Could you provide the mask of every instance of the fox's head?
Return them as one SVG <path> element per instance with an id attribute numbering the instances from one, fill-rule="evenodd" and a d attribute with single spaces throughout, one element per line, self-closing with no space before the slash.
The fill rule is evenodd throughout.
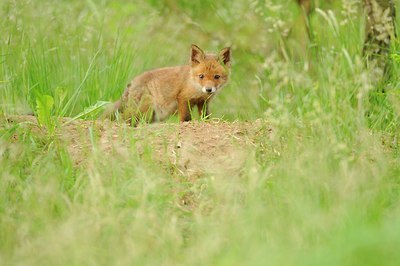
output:
<path id="1" fill-rule="evenodd" d="M 218 55 L 214 54 L 205 54 L 202 49 L 195 45 L 192 45 L 191 48 L 190 67 L 191 65 L 191 74 L 193 82 L 196 88 L 204 93 L 210 94 L 210 95 L 215 93 L 225 85 L 228 81 L 229 76 L 230 72 L 231 62 L 231 51 L 230 47 L 225 48 L 220 51 Z"/>

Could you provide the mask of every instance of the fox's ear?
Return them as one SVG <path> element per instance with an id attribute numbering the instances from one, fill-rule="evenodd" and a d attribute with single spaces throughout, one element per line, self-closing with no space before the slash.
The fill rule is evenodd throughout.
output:
<path id="1" fill-rule="evenodd" d="M 229 67 L 230 67 L 231 63 L 231 49 L 230 47 L 226 47 L 219 52 L 218 57 L 218 61 L 222 62 L 225 65 Z"/>
<path id="2" fill-rule="evenodd" d="M 201 62 L 204 58 L 205 56 L 203 50 L 201 49 L 197 46 L 193 44 L 192 43 L 191 50 L 191 64 L 197 64 Z"/>

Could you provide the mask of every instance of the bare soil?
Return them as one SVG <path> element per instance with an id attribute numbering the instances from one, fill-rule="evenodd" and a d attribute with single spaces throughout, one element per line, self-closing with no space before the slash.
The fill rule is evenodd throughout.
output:
<path id="1" fill-rule="evenodd" d="M 85 165 L 93 150 L 98 151 L 103 154 L 105 159 L 113 155 L 131 156 L 133 152 L 140 156 L 149 155 L 162 165 L 175 167 L 179 171 L 188 175 L 195 175 L 203 173 L 217 173 L 221 172 L 225 174 L 234 173 L 241 170 L 248 156 L 254 153 L 254 140 L 259 137 L 268 138 L 273 130 L 260 120 L 249 122 L 225 122 L 218 120 L 213 120 L 205 122 L 199 121 L 194 121 L 182 123 L 164 123 L 146 124 L 133 128 L 123 123 L 95 120 L 78 120 L 72 121 L 68 118 L 61 118 L 56 121 L 57 126 L 52 136 L 53 140 L 66 146 L 72 160 L 77 167 Z M 11 136 L 9 141 L 14 142 L 21 141 L 21 131 L 30 132 L 40 136 L 49 136 L 48 132 L 45 127 L 38 125 L 36 117 L 32 116 L 11 116 L 0 120 L 0 129 L 17 125 L 22 129 Z"/>

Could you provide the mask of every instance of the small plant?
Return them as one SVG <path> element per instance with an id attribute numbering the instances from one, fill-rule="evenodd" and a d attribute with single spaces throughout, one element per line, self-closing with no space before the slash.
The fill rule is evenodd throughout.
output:
<path id="1" fill-rule="evenodd" d="M 38 94 L 36 97 L 36 114 L 37 120 L 40 126 L 45 127 L 46 127 L 51 136 L 54 132 L 56 127 L 56 122 L 54 117 L 52 117 L 52 113 L 54 106 L 54 100 L 52 96 L 48 95 L 44 95 Z"/>
<path id="2" fill-rule="evenodd" d="M 207 103 L 204 103 L 203 107 L 202 107 L 200 119 L 201 121 L 205 121 L 209 119 L 211 116 L 211 114 L 208 114 L 207 116 Z"/>

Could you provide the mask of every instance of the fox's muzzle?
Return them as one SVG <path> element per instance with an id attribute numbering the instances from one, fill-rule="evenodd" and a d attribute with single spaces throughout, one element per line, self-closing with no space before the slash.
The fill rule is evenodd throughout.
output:
<path id="1" fill-rule="evenodd" d="M 204 93 L 208 93 L 211 94 L 215 92 L 216 91 L 216 87 L 203 87 L 202 90 Z"/>

